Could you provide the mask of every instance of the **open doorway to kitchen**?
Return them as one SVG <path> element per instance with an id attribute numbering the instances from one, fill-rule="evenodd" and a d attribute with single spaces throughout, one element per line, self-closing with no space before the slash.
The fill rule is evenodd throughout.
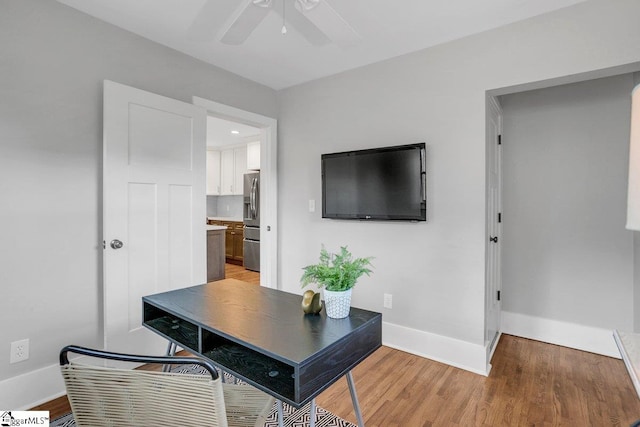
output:
<path id="1" fill-rule="evenodd" d="M 260 128 L 210 115 L 207 119 L 207 178 L 206 191 L 207 219 L 208 225 L 227 228 L 219 231 L 225 235 L 224 254 L 225 264 L 230 264 L 256 273 L 260 272 L 259 200 L 260 144 Z M 208 250 L 208 257 L 217 260 L 221 259 L 219 245 L 209 245 Z M 214 271 L 220 269 L 214 266 Z"/>
<path id="2" fill-rule="evenodd" d="M 225 261 L 232 265 L 240 266 L 259 275 L 261 286 L 277 288 L 277 205 L 276 134 L 277 120 L 194 96 L 193 103 L 207 109 L 207 157 L 208 169 L 213 173 L 208 177 L 207 200 L 207 216 L 209 222 L 225 226 Z"/>

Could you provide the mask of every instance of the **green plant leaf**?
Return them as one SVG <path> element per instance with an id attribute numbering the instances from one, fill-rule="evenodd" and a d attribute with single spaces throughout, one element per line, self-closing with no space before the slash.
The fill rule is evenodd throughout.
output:
<path id="1" fill-rule="evenodd" d="M 304 287 L 312 283 L 316 283 L 320 288 L 324 288 L 331 291 L 345 291 L 354 287 L 359 277 L 365 274 L 369 276 L 372 271 L 371 257 L 359 258 L 354 259 L 352 255 L 348 250 L 347 246 L 342 246 L 338 254 L 329 253 L 322 244 L 318 264 L 309 265 L 303 268 L 303 274 L 301 278 L 301 286 Z"/>

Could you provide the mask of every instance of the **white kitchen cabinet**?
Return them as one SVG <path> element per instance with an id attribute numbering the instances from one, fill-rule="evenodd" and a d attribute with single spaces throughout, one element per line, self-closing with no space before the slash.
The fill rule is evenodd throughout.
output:
<path id="1" fill-rule="evenodd" d="M 221 177 L 221 195 L 243 195 L 243 176 L 247 170 L 247 149 L 245 145 L 240 147 L 230 148 L 221 151 L 220 163 Z"/>
<path id="2" fill-rule="evenodd" d="M 221 195 L 221 155 L 220 151 L 214 150 L 207 150 L 206 163 L 206 191 L 207 195 Z"/>
<path id="3" fill-rule="evenodd" d="M 221 195 L 229 195 L 233 194 L 233 186 L 235 182 L 234 175 L 234 149 L 229 149 L 221 151 Z"/>
<path id="4" fill-rule="evenodd" d="M 246 170 L 260 170 L 260 141 L 252 142 L 247 144 L 247 165 Z"/>
<path id="5" fill-rule="evenodd" d="M 234 149 L 234 183 L 233 194 L 243 195 L 244 176 L 247 172 L 247 147 L 245 146 Z"/>

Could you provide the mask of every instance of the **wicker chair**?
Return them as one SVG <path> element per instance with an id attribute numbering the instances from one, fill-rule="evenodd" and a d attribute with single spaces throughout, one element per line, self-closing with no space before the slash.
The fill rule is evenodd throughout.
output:
<path id="1" fill-rule="evenodd" d="M 201 427 L 206 426 L 232 427 L 239 426 L 263 426 L 275 399 L 249 385 L 223 384 L 214 366 L 208 360 L 192 357 L 169 357 L 139 356 L 106 352 L 75 346 L 66 346 L 60 353 L 61 370 L 76 423 L 78 427 L 157 426 L 172 425 Z M 149 364 L 198 364 L 208 371 L 209 375 L 185 374 L 105 367 L 105 360 L 95 364 L 70 363 L 67 356 L 69 352 L 97 358 Z"/>

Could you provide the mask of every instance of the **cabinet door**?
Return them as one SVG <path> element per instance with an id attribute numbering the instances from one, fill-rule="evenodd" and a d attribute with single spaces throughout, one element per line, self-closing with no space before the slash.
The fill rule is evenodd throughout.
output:
<path id="1" fill-rule="evenodd" d="M 221 151 L 221 195 L 230 195 L 234 194 L 235 177 L 234 172 L 234 151 L 235 150 L 231 149 Z"/>
<path id="2" fill-rule="evenodd" d="M 230 226 L 229 225 L 225 233 L 225 257 L 228 259 L 233 259 L 234 253 L 233 254 L 234 248 L 234 237 L 235 233 L 232 227 Z"/>
<path id="3" fill-rule="evenodd" d="M 243 195 L 243 191 L 244 175 L 247 171 L 247 150 L 246 146 L 234 149 L 234 175 L 233 194 L 239 195 Z"/>
<path id="4" fill-rule="evenodd" d="M 244 237 L 244 229 L 243 223 L 236 223 L 234 226 L 234 249 L 233 247 L 234 255 L 234 259 L 239 261 L 243 261 L 244 241 L 243 243 Z"/>
<path id="5" fill-rule="evenodd" d="M 252 142 L 247 144 L 247 170 L 260 170 L 260 141 L 255 141 L 257 142 Z"/>
<path id="6" fill-rule="evenodd" d="M 207 170 L 207 176 L 206 189 L 207 195 L 220 195 L 221 191 L 221 171 L 220 167 L 221 163 L 221 156 L 219 151 L 209 150 L 207 152 L 207 162 L 206 166 Z"/>

